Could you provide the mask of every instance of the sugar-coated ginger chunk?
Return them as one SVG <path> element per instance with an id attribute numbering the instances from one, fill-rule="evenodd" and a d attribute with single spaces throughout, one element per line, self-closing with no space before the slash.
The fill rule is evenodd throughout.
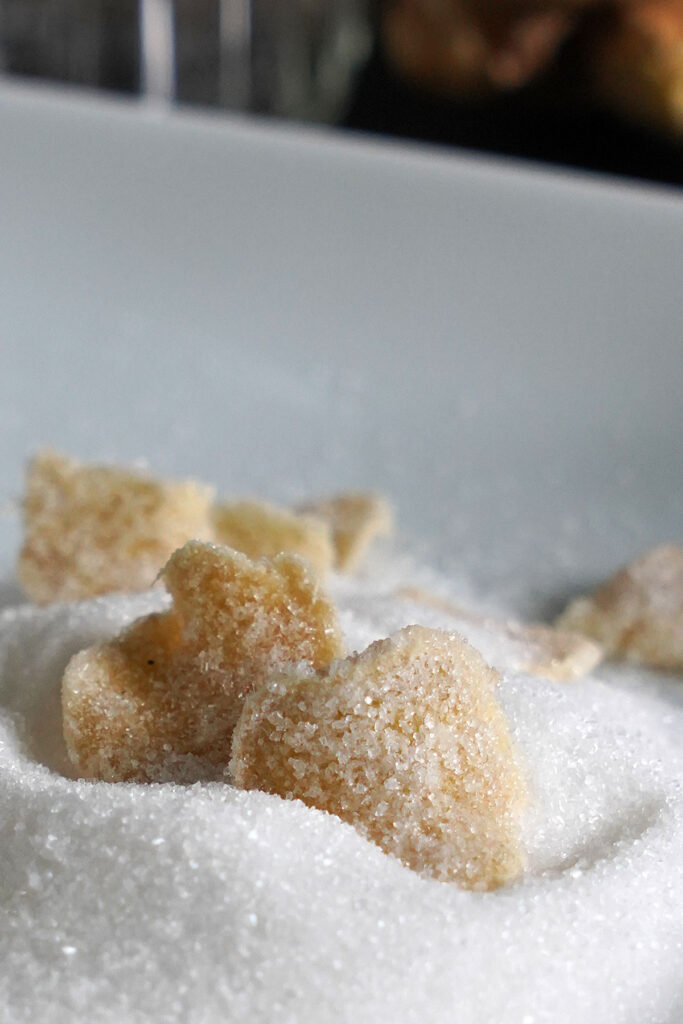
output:
<path id="1" fill-rule="evenodd" d="M 324 575 L 331 570 L 334 560 L 334 551 L 330 526 L 327 522 L 317 516 L 301 514 L 260 501 L 242 501 L 230 503 L 217 504 L 214 508 L 213 518 L 216 540 L 246 554 L 251 558 L 272 557 L 281 552 L 296 554 L 308 560 L 312 566 L 320 575 Z"/>
<path id="2" fill-rule="evenodd" d="M 502 633 L 520 647 L 519 661 L 516 670 L 558 682 L 565 682 L 581 678 L 591 672 L 602 661 L 603 653 L 601 646 L 581 633 L 564 630 L 542 623 L 525 624 L 509 621 L 500 624 Z"/>
<path id="3" fill-rule="evenodd" d="M 191 541 L 173 555 L 163 571 L 163 579 L 174 601 L 170 610 L 135 621 L 119 638 L 82 650 L 69 662 L 62 683 L 63 730 L 69 757 L 80 776 L 115 781 L 184 781 L 223 777 L 229 760 L 231 735 L 247 694 L 290 664 L 304 662 L 319 670 L 343 653 L 335 607 L 322 592 L 306 564 L 294 556 L 280 555 L 271 561 L 254 562 L 232 549 Z"/>
<path id="4" fill-rule="evenodd" d="M 393 529 L 394 519 L 391 507 L 384 497 L 371 493 L 351 492 L 307 503 L 301 507 L 301 511 L 321 518 L 330 523 L 335 551 L 335 564 L 340 571 L 349 572 L 357 568 L 370 545 L 377 538 L 390 534 Z"/>
<path id="5" fill-rule="evenodd" d="M 506 718 L 494 694 L 499 675 L 487 666 L 477 651 L 456 634 L 414 626 L 371 645 L 361 654 L 333 663 L 327 671 L 285 674 L 248 696 L 233 736 L 231 770 L 234 784 L 247 789 L 257 788 L 335 814 L 417 872 L 472 889 L 489 890 L 518 876 L 523 864 L 519 819 L 526 799 L 525 784 L 513 750 Z"/>
<path id="6" fill-rule="evenodd" d="M 37 455 L 29 464 L 24 502 L 25 539 L 19 558 L 18 577 L 26 593 L 38 603 L 82 599 L 114 591 L 136 591 L 149 587 L 172 552 L 191 538 L 212 538 L 211 511 L 213 489 L 191 482 L 162 482 L 129 470 L 107 466 L 85 465 L 47 450 Z"/>
<path id="7" fill-rule="evenodd" d="M 610 655 L 667 670 L 683 671 L 683 546 L 662 545 L 647 552 L 598 588 L 592 596 L 581 597 L 572 602 L 557 621 L 559 627 L 580 632 L 599 641 Z"/>

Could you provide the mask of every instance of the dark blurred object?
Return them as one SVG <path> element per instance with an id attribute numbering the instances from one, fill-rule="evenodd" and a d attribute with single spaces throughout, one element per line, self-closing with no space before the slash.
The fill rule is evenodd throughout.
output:
<path id="1" fill-rule="evenodd" d="M 385 51 L 392 66 L 406 79 L 423 88 L 448 98 L 480 95 L 521 86 L 549 64 L 561 44 L 571 31 L 578 17 L 573 0 L 561 4 L 553 0 L 547 5 L 529 7 L 528 3 L 512 0 L 503 5 L 492 0 L 481 0 L 476 4 L 463 0 L 383 0 L 380 11 L 379 28 Z"/>
<path id="2" fill-rule="evenodd" d="M 129 91 L 138 91 L 139 63 L 138 0 L 5 0 L 0 0 L 0 67 L 7 72 L 64 82 Z"/>
<path id="3" fill-rule="evenodd" d="M 367 14 L 368 0 L 0 0 L 0 66 L 10 73 L 35 76 L 58 81 L 140 93 L 158 101 L 193 103 L 313 121 L 334 121 L 347 101 L 353 77 L 370 52 L 371 32 Z"/>
<path id="4" fill-rule="evenodd" d="M 369 55 L 371 39 L 366 0 L 174 0 L 178 54 L 177 98 L 182 102 L 200 103 L 302 120 L 330 122 L 337 119 L 348 98 L 353 77 Z"/>
<path id="5" fill-rule="evenodd" d="M 575 83 L 589 91 L 595 99 L 648 126 L 683 138 L 683 0 L 505 0 L 388 0 L 384 0 L 380 10 L 380 34 L 388 61 L 400 75 L 420 87 L 449 98 L 481 96 L 524 86 L 551 68 L 567 42 L 580 39 Z"/>
<path id="6" fill-rule="evenodd" d="M 588 78 L 596 97 L 602 102 L 636 122 L 658 129 L 683 141 L 683 0 L 648 0 L 626 6 L 614 7 L 601 12 L 584 33 L 584 62 Z"/>
<path id="7" fill-rule="evenodd" d="M 569 20 L 537 22 L 538 4 L 533 10 L 531 36 L 513 32 L 507 20 L 497 33 L 487 24 L 487 39 L 482 42 L 465 32 L 456 45 L 448 45 L 448 32 L 457 30 L 459 3 L 449 0 L 408 0 L 384 5 L 378 26 L 378 45 L 359 83 L 345 122 L 348 127 L 411 138 L 675 184 L 683 184 L 683 134 L 674 128 L 681 116 L 683 69 L 677 19 L 671 37 L 657 35 L 654 46 L 647 17 L 638 22 L 635 13 L 662 6 L 648 2 L 616 10 L 614 5 L 596 4 L 575 10 L 574 0 L 566 0 L 571 8 Z M 408 10 L 425 4 L 435 20 L 446 11 L 449 28 L 441 40 L 431 32 L 420 37 L 410 19 L 402 25 L 413 32 L 402 50 L 387 29 L 386 10 Z M 433 45 L 441 49 L 441 56 L 429 64 L 428 51 Z M 671 11 L 675 20 L 682 0 L 672 0 Z M 516 3 L 507 6 L 505 20 Z M 528 30 L 527 5 L 523 19 Z M 489 10 L 486 0 L 478 11 Z M 451 61 L 461 65 L 448 71 Z M 429 69 L 423 78 L 419 68 Z"/>
<path id="8" fill-rule="evenodd" d="M 352 128 L 683 185 L 683 144 L 660 126 L 669 126 L 666 98 L 683 104 L 671 81 L 683 76 L 681 51 L 675 47 L 683 32 L 683 0 L 633 0 L 627 5 L 591 0 L 193 0 L 0 0 L 0 66 L 7 72 L 139 94 L 158 101 L 214 106 L 295 119 L 340 123 Z M 425 38 L 414 25 L 400 45 L 400 22 L 387 34 L 387 11 L 414 12 L 426 4 L 435 20 Z M 510 14 L 523 5 L 524 17 L 519 25 Z M 439 32 L 439 19 L 446 12 L 448 31 Z M 474 21 L 476 32 L 462 20 L 463 10 Z M 373 54 L 368 58 L 373 31 L 376 40 Z M 633 77 L 634 62 L 642 73 Z"/>

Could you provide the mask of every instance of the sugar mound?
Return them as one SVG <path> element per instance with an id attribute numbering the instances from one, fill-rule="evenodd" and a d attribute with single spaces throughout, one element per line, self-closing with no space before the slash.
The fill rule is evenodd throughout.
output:
<path id="1" fill-rule="evenodd" d="M 85 1019 L 110 1024 L 222 1024 L 226 1021 L 338 1024 L 342 1022 L 533 1024 L 676 1024 L 681 1015 L 683 860 L 680 735 L 683 713 L 647 686 L 628 689 L 590 677 L 569 687 L 507 674 L 498 690 L 528 770 L 531 796 L 524 831 L 529 866 L 519 883 L 490 893 L 474 893 L 418 876 L 332 815 L 277 797 L 209 782 L 188 787 L 73 781 L 62 744 L 59 713 L 59 682 L 67 661 L 79 647 L 109 638 L 136 617 L 166 608 L 162 592 L 43 609 L 19 608 L 0 615 L 0 961 L 0 1019 L 12 1024 L 81 1024 Z M 388 595 L 334 584 L 348 645 L 358 649 L 407 623 Z M 504 661 L 504 645 L 493 635 L 488 642 Z"/>
<path id="2" fill-rule="evenodd" d="M 62 684 L 63 727 L 69 758 L 83 777 L 113 781 L 194 781 L 222 777 L 229 761 L 231 735 L 247 694 L 289 664 L 302 662 L 319 669 L 343 652 L 335 607 L 320 588 L 306 563 L 288 554 L 257 562 L 232 549 L 192 540 L 174 553 L 161 573 L 173 601 L 171 609 L 141 618 L 120 636 L 79 652 L 67 665 Z"/>
<path id="3" fill-rule="evenodd" d="M 455 628 L 473 628 L 487 635 L 497 635 L 507 648 L 506 667 L 511 670 L 561 681 L 579 678 L 591 671 L 602 660 L 603 652 L 601 646 L 582 634 L 564 630 L 542 623 L 525 624 L 511 620 L 499 620 L 483 615 L 447 599 L 418 587 L 400 587 L 393 596 L 410 601 L 419 617 L 426 608 L 446 613 Z"/>
<path id="4" fill-rule="evenodd" d="M 382 627 L 395 631 L 413 623 L 420 623 L 434 628 L 459 632 L 496 669 L 510 673 L 535 675 L 560 682 L 575 681 L 597 667 L 604 653 L 598 644 L 584 636 L 541 624 L 530 625 L 503 618 L 493 618 L 473 607 L 466 607 L 442 593 L 447 585 L 446 581 L 427 579 L 427 586 L 437 586 L 437 593 L 422 586 L 380 586 L 366 578 L 362 579 L 337 579 L 336 592 L 344 629 L 360 635 L 368 644 L 382 634 Z"/>
<path id="5" fill-rule="evenodd" d="M 336 814 L 416 871 L 472 889 L 492 889 L 518 876 L 523 862 L 518 821 L 527 797 L 504 715 L 494 693 L 500 678 L 458 634 L 413 625 L 385 640 L 378 640 L 361 654 L 333 663 L 326 671 L 282 674 L 248 696 L 233 736 L 230 777 L 240 788 L 264 790 Z"/>

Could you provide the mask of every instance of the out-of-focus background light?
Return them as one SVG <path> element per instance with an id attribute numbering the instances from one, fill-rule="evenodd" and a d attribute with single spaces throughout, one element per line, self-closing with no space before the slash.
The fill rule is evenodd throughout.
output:
<path id="1" fill-rule="evenodd" d="M 134 94 L 157 103 L 180 103 L 316 122 L 680 184 L 683 180 L 683 0 L 106 0 L 0 0 L 0 67 L 6 73 Z"/>

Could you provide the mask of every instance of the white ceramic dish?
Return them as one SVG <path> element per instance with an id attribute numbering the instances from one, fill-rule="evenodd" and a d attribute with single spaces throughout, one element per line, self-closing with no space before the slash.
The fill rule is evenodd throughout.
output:
<path id="1" fill-rule="evenodd" d="M 538 616 L 651 543 L 680 539 L 683 516 L 682 290 L 683 208 L 678 195 L 514 166 L 235 120 L 175 115 L 84 97 L 9 86 L 0 91 L 0 347 L 0 478 L 6 499 L 19 494 L 25 455 L 46 443 L 86 459 L 148 460 L 155 472 L 212 479 L 225 494 L 253 492 L 281 500 L 346 486 L 373 486 L 394 498 L 406 544 L 490 603 Z M 624 692 L 591 682 L 559 691 L 550 684 L 513 683 L 506 696 L 547 792 L 532 839 L 543 855 L 522 884 L 486 899 L 418 879 L 335 821 L 299 806 L 219 787 L 205 792 L 71 783 L 47 767 L 58 742 L 58 682 L 66 650 L 118 622 L 115 602 L 72 615 L 70 609 L 6 614 L 2 658 L 4 714 L 2 887 L 11 970 L 0 984 L 14 999 L 4 1020 L 189 1020 L 310 1021 L 380 1020 L 422 1021 L 428 1005 L 438 1020 L 674 1022 L 680 1005 L 674 943 L 679 835 L 675 825 L 675 714 L 646 698 L 638 717 Z M 0 550 L 5 605 L 18 599 L 11 572 L 19 538 L 18 510 L 7 501 Z M 314 896 L 312 908 L 293 905 L 291 892 Z M 657 757 L 672 776 L 660 793 Z"/>
<path id="2" fill-rule="evenodd" d="M 0 477 L 5 496 L 18 493 L 25 454 L 46 443 L 86 458 L 147 459 L 157 472 L 213 479 L 226 493 L 258 492 L 279 498 L 332 487 L 369 484 L 392 495 L 409 541 L 426 540 L 432 561 L 460 571 L 490 600 L 537 614 L 655 541 L 680 539 L 683 520 L 683 288 L 683 205 L 678 194 L 453 155 L 225 118 L 164 113 L 81 95 L 6 85 L 0 93 L 0 348 Z M 9 575 L 18 539 L 12 513 L 7 513 L 1 553 Z"/>
<path id="3" fill-rule="evenodd" d="M 46 442 L 86 458 L 147 459 L 158 472 L 204 476 L 229 493 L 258 492 L 281 498 L 331 486 L 374 485 L 392 495 L 410 541 L 427 538 L 432 560 L 457 566 L 491 599 L 538 613 L 652 542 L 680 539 L 683 520 L 683 288 L 683 205 L 677 193 L 396 146 L 221 118 L 169 115 L 81 95 L 6 85 L 0 94 L 0 221 L 3 227 L 0 254 L 0 467 L 5 495 L 17 494 L 25 455 Z M 9 574 L 17 537 L 8 516 L 1 550 Z"/>

